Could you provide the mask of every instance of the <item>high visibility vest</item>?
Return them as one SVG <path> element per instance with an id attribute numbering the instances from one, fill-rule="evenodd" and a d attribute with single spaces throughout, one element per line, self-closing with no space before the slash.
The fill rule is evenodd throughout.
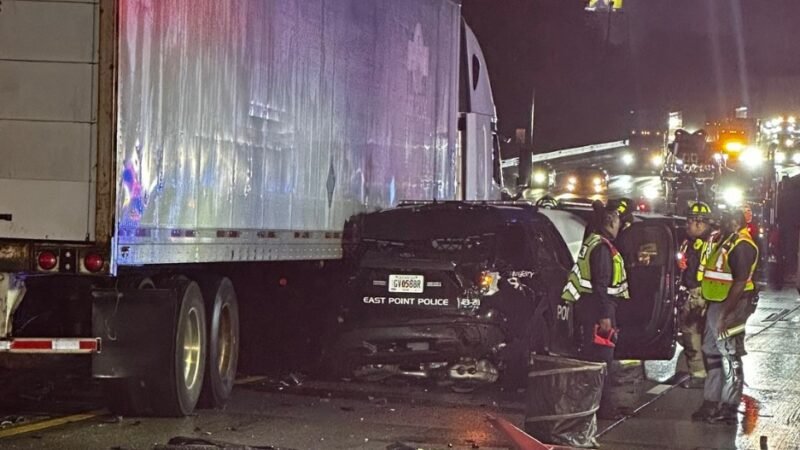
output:
<path id="1" fill-rule="evenodd" d="M 703 278 L 704 268 L 714 246 L 713 245 L 719 235 L 717 231 L 711 233 L 707 239 L 696 238 L 692 244 L 692 250 L 698 253 L 699 257 L 699 262 L 695 276 L 697 281 L 701 282 Z M 678 265 L 681 271 L 686 271 L 688 264 L 689 240 L 687 239 L 683 241 L 683 242 L 679 250 Z"/>
<path id="2" fill-rule="evenodd" d="M 611 284 L 607 289 L 608 295 L 621 299 L 630 299 L 626 273 L 623 260 L 621 255 L 610 241 L 596 233 L 592 233 L 585 240 L 582 246 L 577 259 L 569 275 L 567 282 L 562 291 L 562 299 L 568 302 L 577 302 L 582 294 L 592 293 L 590 258 L 593 250 L 599 245 L 606 245 L 611 249 L 613 274 Z"/>
<path id="3" fill-rule="evenodd" d="M 709 301 L 721 302 L 726 299 L 733 281 L 733 277 L 730 265 L 728 259 L 730 252 L 738 245 L 742 243 L 746 243 L 753 246 L 756 251 L 756 257 L 750 269 L 747 281 L 745 287 L 745 292 L 754 290 L 755 286 L 752 278 L 755 271 L 758 259 L 758 248 L 746 228 L 744 228 L 737 233 L 730 236 L 712 250 L 704 266 L 705 268 L 701 286 L 703 298 Z"/>

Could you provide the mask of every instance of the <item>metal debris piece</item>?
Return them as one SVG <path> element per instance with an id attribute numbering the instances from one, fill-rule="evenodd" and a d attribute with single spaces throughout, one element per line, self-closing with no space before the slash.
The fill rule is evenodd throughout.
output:
<path id="1" fill-rule="evenodd" d="M 397 442 L 396 442 L 386 447 L 386 450 L 416 450 L 416 448 L 403 443 Z"/>
<path id="2" fill-rule="evenodd" d="M 371 403 L 377 406 L 384 406 L 388 404 L 388 399 L 383 397 L 377 398 L 370 396 L 369 399 Z"/>
<path id="3" fill-rule="evenodd" d="M 178 436 L 170 439 L 166 445 L 156 445 L 153 450 L 291 450 L 293 449 L 268 445 L 260 446 L 251 446 L 227 442 L 195 437 Z"/>

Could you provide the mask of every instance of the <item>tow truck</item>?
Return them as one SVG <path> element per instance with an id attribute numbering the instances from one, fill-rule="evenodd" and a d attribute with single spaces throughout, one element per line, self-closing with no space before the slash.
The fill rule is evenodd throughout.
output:
<path id="1" fill-rule="evenodd" d="M 685 213 L 690 201 L 699 200 L 708 201 L 713 195 L 712 190 L 720 176 L 723 165 L 723 159 L 721 155 L 713 152 L 706 142 L 706 134 L 704 130 L 699 130 L 691 133 L 683 129 L 677 129 L 674 135 L 674 141 L 668 144 L 664 153 L 664 165 L 661 175 L 668 207 L 671 212 L 679 214 Z"/>

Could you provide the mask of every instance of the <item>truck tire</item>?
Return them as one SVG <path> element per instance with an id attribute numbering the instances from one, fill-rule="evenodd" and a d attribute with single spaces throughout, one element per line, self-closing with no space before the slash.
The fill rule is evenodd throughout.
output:
<path id="1" fill-rule="evenodd" d="M 205 299 L 206 313 L 208 319 L 208 347 L 206 369 L 200 400 L 200 405 L 206 407 L 221 407 L 229 400 L 233 388 L 238 366 L 240 328 L 237 296 L 233 284 L 229 278 L 212 278 L 210 282 L 200 284 Z"/>
<path id="2" fill-rule="evenodd" d="M 156 415 L 177 417 L 191 414 L 198 402 L 203 382 L 207 349 L 207 331 L 205 307 L 201 290 L 197 283 L 180 276 L 164 280 L 159 287 L 174 289 L 177 294 L 178 308 L 173 346 L 173 360 L 157 377 L 150 402 Z"/>

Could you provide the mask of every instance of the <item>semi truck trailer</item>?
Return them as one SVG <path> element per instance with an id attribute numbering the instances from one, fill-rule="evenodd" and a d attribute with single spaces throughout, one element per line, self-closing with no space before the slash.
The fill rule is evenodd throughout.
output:
<path id="1" fill-rule="evenodd" d="M 91 373 L 103 386 L 111 408 L 129 413 L 179 416 L 192 412 L 199 403 L 219 407 L 229 398 L 237 371 L 241 335 L 237 285 L 223 273 L 235 271 L 238 264 L 256 264 L 253 278 L 299 260 L 321 265 L 342 258 L 345 222 L 354 215 L 394 206 L 401 200 L 487 200 L 500 198 L 502 184 L 495 112 L 485 61 L 476 38 L 461 18 L 459 2 L 451 0 L 91 0 L 47 2 L 21 0 L 4 2 L 0 17 L 0 353 L 6 368 L 17 358 L 82 354 L 91 359 Z"/>

